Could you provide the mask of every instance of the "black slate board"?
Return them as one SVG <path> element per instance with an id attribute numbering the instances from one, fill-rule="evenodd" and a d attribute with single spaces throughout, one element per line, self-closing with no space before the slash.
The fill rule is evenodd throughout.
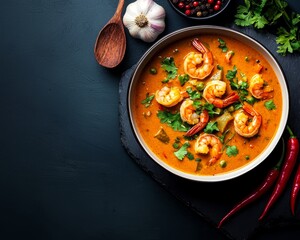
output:
<path id="1" fill-rule="evenodd" d="M 138 165 L 164 188 L 207 221 L 214 227 L 216 227 L 221 218 L 239 201 L 255 189 L 263 180 L 267 172 L 276 162 L 281 152 L 280 144 L 267 159 L 255 169 L 240 177 L 225 182 L 217 183 L 207 183 L 195 182 L 181 178 L 170 173 L 157 164 L 144 152 L 134 136 L 129 119 L 127 101 L 128 88 L 135 66 L 123 73 L 119 86 L 119 111 L 121 138 L 122 143 L 127 152 Z M 236 215 L 223 225 L 220 230 L 228 239 L 248 239 L 255 238 L 264 232 L 271 231 L 300 231 L 300 206 L 295 217 L 290 214 L 289 203 L 290 183 L 283 195 L 279 200 L 270 213 L 263 221 L 259 222 L 258 219 L 268 199 L 270 193 L 266 194 L 260 199 Z M 300 133 L 300 129 L 298 128 L 300 104 L 298 96 L 299 83 L 298 70 L 300 63 L 299 55 L 279 56 L 276 52 L 277 47 L 272 34 L 256 31 L 250 28 L 240 29 L 233 25 L 227 27 L 233 28 L 246 34 L 261 42 L 276 58 L 281 65 L 285 74 L 290 91 L 290 112 L 288 124 L 292 127 L 298 136 Z"/>

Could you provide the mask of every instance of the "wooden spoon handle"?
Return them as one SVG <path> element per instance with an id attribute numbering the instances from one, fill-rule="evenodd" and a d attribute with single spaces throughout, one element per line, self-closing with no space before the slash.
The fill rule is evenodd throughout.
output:
<path id="1" fill-rule="evenodd" d="M 119 0 L 119 2 L 115 13 L 112 19 L 113 20 L 117 21 L 117 20 L 121 19 L 122 9 L 123 11 L 124 1 L 126 0 Z"/>

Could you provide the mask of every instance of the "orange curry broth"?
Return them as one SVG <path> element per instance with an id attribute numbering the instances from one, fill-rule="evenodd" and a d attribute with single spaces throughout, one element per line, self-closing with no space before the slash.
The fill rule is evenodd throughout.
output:
<path id="1" fill-rule="evenodd" d="M 210 159 L 210 155 L 195 154 L 194 149 L 195 140 L 190 141 L 190 146 L 187 150 L 194 155 L 194 160 L 190 160 L 186 157 L 182 160 L 178 160 L 174 154 L 176 150 L 172 146 L 178 136 L 182 145 L 186 140 L 183 138 L 184 132 L 175 131 L 166 124 L 160 122 L 156 112 L 162 108 L 154 98 L 150 106 L 147 108 L 141 103 L 145 98 L 147 93 L 153 94 L 164 86 L 177 86 L 185 90 L 188 85 L 188 83 L 181 87 L 177 78 L 167 83 L 160 82 L 166 78 L 167 74 L 161 67 L 161 62 L 164 57 L 173 57 L 176 67 L 178 67 L 178 75 L 184 74 L 183 65 L 184 58 L 186 54 L 192 51 L 196 51 L 191 44 L 192 38 L 184 39 L 171 45 L 155 56 L 144 70 L 136 87 L 134 99 L 132 106 L 133 114 L 139 132 L 148 146 L 159 158 L 172 167 L 191 174 L 204 175 L 214 175 L 234 170 L 243 166 L 251 161 L 263 151 L 271 141 L 277 130 L 281 115 L 282 109 L 282 99 L 280 85 L 274 72 L 268 62 L 256 51 L 250 47 L 236 40 L 223 36 L 210 35 L 206 36 L 197 36 L 201 42 L 208 46 L 214 57 L 214 71 L 202 82 L 206 83 L 217 70 L 217 65 L 223 66 L 223 73 L 222 80 L 227 82 L 227 89 L 230 89 L 229 82 L 225 76 L 228 70 L 232 70 L 235 64 L 238 70 L 236 76 L 240 79 L 240 71 L 247 75 L 248 82 L 255 73 L 256 59 L 264 67 L 261 73 L 262 77 L 274 90 L 274 96 L 272 99 L 277 109 L 269 110 L 263 105 L 266 100 L 261 100 L 255 103 L 254 107 L 262 116 L 262 124 L 257 135 L 251 138 L 245 138 L 238 135 L 234 130 L 233 121 L 226 127 L 231 129 L 225 139 L 230 137 L 235 133 L 233 138 L 227 145 L 231 146 L 235 145 L 239 152 L 236 156 L 227 157 L 226 150 L 224 150 L 220 159 L 213 166 L 207 166 L 206 162 Z M 219 47 L 218 38 L 222 38 L 226 43 L 228 50 L 234 50 L 234 54 L 229 65 L 225 60 L 225 55 Z M 162 142 L 154 137 L 162 126 L 170 139 L 168 144 Z M 150 69 L 154 67 L 158 70 L 156 75 L 150 74 Z M 219 163 L 223 159 L 227 163 L 226 167 L 222 168 Z M 195 161 L 196 157 L 201 159 L 200 165 Z M 171 109 L 178 109 L 179 112 L 180 103 Z M 219 137 L 222 133 L 216 133 Z M 248 61 L 244 60 L 247 55 Z M 214 120 L 210 118 L 210 121 Z M 173 50 L 178 49 L 178 51 Z"/>

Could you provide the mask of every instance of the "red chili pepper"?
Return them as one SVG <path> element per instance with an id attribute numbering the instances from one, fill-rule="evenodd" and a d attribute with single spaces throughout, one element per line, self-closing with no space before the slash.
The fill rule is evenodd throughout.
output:
<path id="1" fill-rule="evenodd" d="M 262 220 L 265 216 L 269 210 L 278 199 L 282 193 L 287 183 L 296 163 L 297 158 L 299 150 L 299 142 L 298 140 L 289 127 L 290 126 L 285 126 L 288 131 L 290 135 L 287 146 L 287 152 L 283 166 L 280 172 L 280 174 L 272 194 L 262 214 L 259 218 L 259 220 Z"/>
<path id="2" fill-rule="evenodd" d="M 295 207 L 297 196 L 299 192 L 300 188 L 300 164 L 297 169 L 296 175 L 295 175 L 292 187 L 292 189 L 290 197 L 290 204 L 291 210 L 293 215 L 295 215 Z"/>
<path id="3" fill-rule="evenodd" d="M 284 141 L 282 138 L 282 142 L 283 148 L 282 153 L 280 159 L 276 165 L 270 170 L 267 176 L 260 186 L 252 193 L 239 203 L 230 211 L 223 218 L 218 224 L 218 228 L 220 228 L 224 221 L 225 221 L 234 214 L 244 207 L 248 205 L 253 202 L 260 197 L 272 187 L 276 180 L 279 174 L 279 170 L 284 158 L 285 146 Z"/>

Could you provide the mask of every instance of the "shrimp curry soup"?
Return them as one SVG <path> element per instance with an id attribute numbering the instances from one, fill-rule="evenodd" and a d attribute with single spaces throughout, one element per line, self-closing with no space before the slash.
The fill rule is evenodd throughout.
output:
<path id="1" fill-rule="evenodd" d="M 213 34 L 199 34 L 198 36 L 190 37 L 179 40 L 171 44 L 154 54 L 147 63 L 134 86 L 134 93 L 131 100 L 131 114 L 138 132 L 146 145 L 159 159 L 172 168 L 190 174 L 211 176 L 228 172 L 240 168 L 254 160 L 270 143 L 275 135 L 279 125 L 282 111 L 282 94 L 280 84 L 271 66 L 261 54 L 249 46 L 229 36 Z"/>

